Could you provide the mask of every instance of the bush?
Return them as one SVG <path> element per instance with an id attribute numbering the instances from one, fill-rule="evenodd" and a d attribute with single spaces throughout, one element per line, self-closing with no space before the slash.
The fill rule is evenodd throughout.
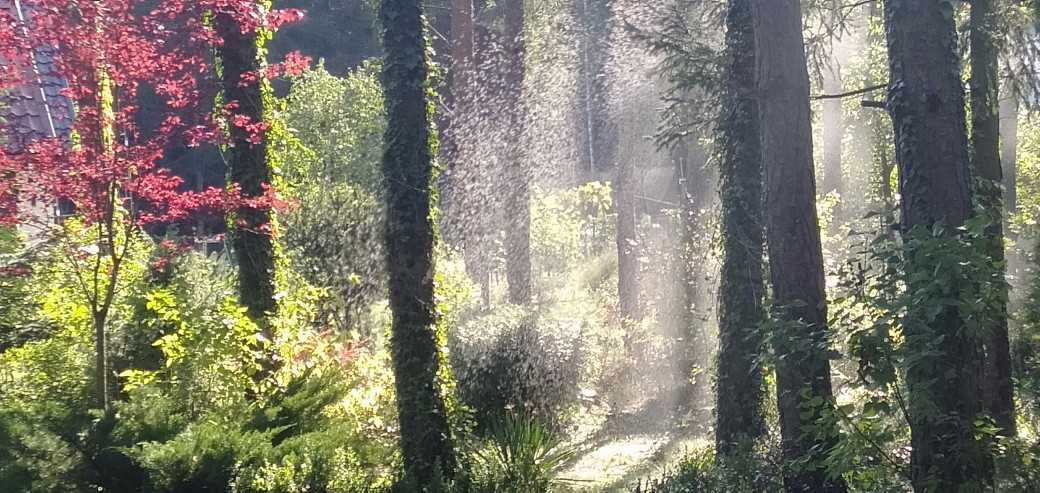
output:
<path id="1" fill-rule="evenodd" d="M 631 493 L 777 493 L 783 492 L 782 475 L 775 463 L 748 455 L 734 458 L 722 464 L 717 461 L 713 449 L 707 448 L 689 452 L 671 471 L 665 473 L 660 478 L 641 481 L 631 489 Z"/>
<path id="2" fill-rule="evenodd" d="M 492 427 L 489 440 L 475 453 L 473 463 L 473 491 L 481 493 L 548 493 L 555 482 L 556 476 L 576 454 L 577 448 L 564 444 L 560 435 L 536 419 L 509 415 Z"/>
<path id="3" fill-rule="evenodd" d="M 319 323 L 339 331 L 356 330 L 365 310 L 386 292 L 386 278 L 382 248 L 382 181 L 380 168 L 385 121 L 378 63 L 370 60 L 345 77 L 330 75 L 321 64 L 294 80 L 281 115 L 291 134 L 286 134 L 280 152 L 284 164 L 285 191 L 298 205 L 280 217 L 285 233 L 283 240 L 293 268 L 313 284 L 326 290 L 319 306 Z"/>
<path id="4" fill-rule="evenodd" d="M 475 411 L 478 429 L 484 431 L 509 411 L 528 415 L 556 428 L 564 423 L 566 410 L 577 402 L 585 358 L 580 345 L 580 331 L 559 321 L 543 319 L 514 307 L 506 307 L 497 312 L 474 320 L 460 327 L 449 335 L 449 352 L 451 364 L 458 382 L 458 393 L 462 401 Z"/>

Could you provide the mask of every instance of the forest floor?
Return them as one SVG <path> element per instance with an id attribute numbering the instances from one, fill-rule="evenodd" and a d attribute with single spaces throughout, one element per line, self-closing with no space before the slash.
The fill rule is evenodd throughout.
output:
<path id="1" fill-rule="evenodd" d="M 580 451 L 560 476 L 560 493 L 623 493 L 629 491 L 641 481 L 660 477 L 677 463 L 688 451 L 704 448 L 709 442 L 710 432 L 701 424 L 709 421 L 711 410 L 702 410 L 682 418 L 676 418 L 670 411 L 665 400 L 653 400 L 615 414 L 607 414 L 601 409 L 590 407 L 581 421 L 576 445 Z"/>

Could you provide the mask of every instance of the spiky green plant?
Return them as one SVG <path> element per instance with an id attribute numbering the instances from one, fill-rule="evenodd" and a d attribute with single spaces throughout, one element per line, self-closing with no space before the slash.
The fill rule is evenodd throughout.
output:
<path id="1" fill-rule="evenodd" d="M 493 426 L 487 443 L 475 453 L 474 462 L 479 471 L 476 490 L 482 493 L 547 493 L 556 482 L 560 472 L 577 453 L 577 449 L 565 443 L 563 437 L 536 418 L 508 416 Z"/>

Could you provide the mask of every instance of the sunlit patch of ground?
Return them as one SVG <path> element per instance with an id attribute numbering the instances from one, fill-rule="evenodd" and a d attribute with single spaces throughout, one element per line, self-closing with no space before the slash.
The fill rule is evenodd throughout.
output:
<path id="1" fill-rule="evenodd" d="M 665 434 L 643 434 L 614 438 L 585 451 L 571 468 L 560 475 L 562 492 L 626 492 L 628 487 L 634 485 L 641 479 L 658 476 L 677 462 L 686 451 L 708 446 L 707 440 L 685 436 Z"/>

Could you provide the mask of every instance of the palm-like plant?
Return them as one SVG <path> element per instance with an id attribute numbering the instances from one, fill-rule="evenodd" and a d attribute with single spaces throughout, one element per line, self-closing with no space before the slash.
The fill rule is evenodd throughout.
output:
<path id="1" fill-rule="evenodd" d="M 475 464 L 481 472 L 477 490 L 483 493 L 547 493 L 556 481 L 556 477 L 570 459 L 576 455 L 577 449 L 564 443 L 560 435 L 535 418 L 508 416 L 492 427 L 488 441 L 475 455 Z"/>

